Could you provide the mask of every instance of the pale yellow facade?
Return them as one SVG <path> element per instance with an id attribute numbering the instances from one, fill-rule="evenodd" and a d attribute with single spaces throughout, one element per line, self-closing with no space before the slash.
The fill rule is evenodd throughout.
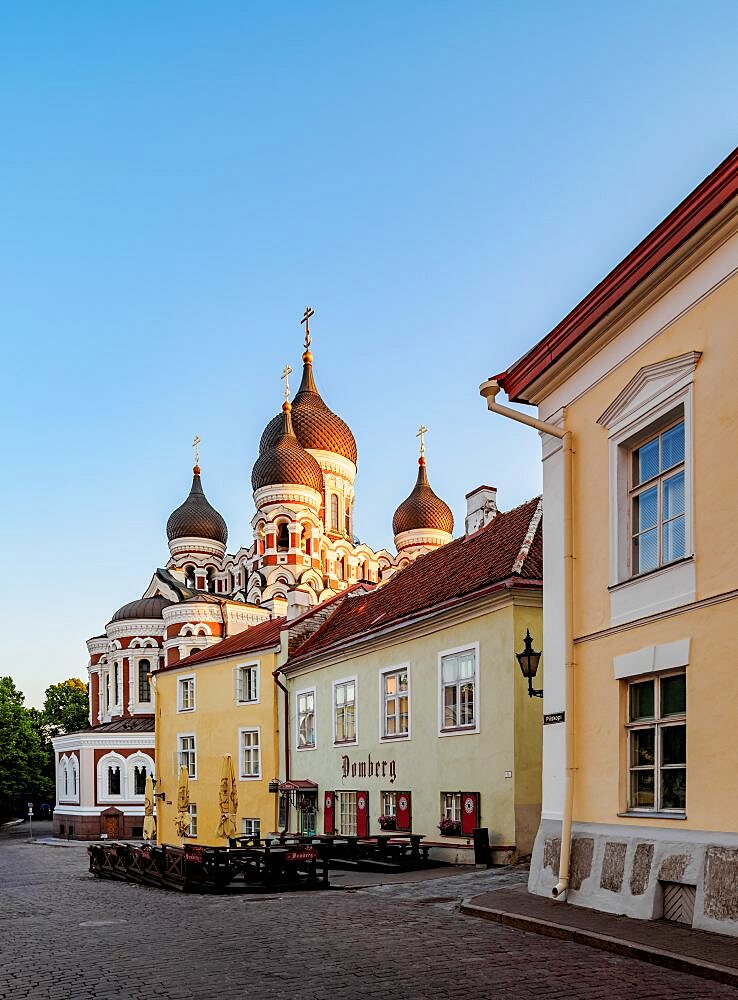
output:
<path id="1" fill-rule="evenodd" d="M 286 672 L 290 708 L 291 778 L 313 781 L 317 787 L 317 833 L 325 832 L 325 793 L 335 793 L 337 810 L 341 792 L 368 793 L 369 835 L 382 832 L 377 818 L 386 811 L 385 793 L 410 793 L 412 830 L 436 845 L 430 855 L 457 863 L 473 863 L 471 836 L 441 836 L 438 825 L 442 815 L 442 793 L 477 792 L 479 804 L 478 825 L 486 827 L 498 861 L 530 852 L 540 817 L 541 754 L 541 700 L 530 697 L 515 657 L 528 628 L 540 646 L 542 615 L 540 592 L 512 590 L 433 616 L 428 620 L 373 636 L 343 652 L 330 653 L 304 666 Z M 439 666 L 444 655 L 472 650 L 476 665 L 477 726 L 474 732 L 442 733 Z M 383 737 L 383 679 L 386 673 L 406 668 L 409 680 L 409 734 L 404 737 Z M 335 685 L 353 680 L 356 686 L 356 737 L 342 744 L 336 734 Z M 298 700 L 301 694 L 315 691 L 315 748 L 299 749 Z M 544 683 L 542 666 L 535 683 Z M 300 823 L 292 810 L 291 826 Z M 343 832 L 337 815 L 336 832 Z"/>
<path id="2" fill-rule="evenodd" d="M 186 843 L 225 847 L 226 840 L 216 835 L 220 818 L 219 789 L 224 755 L 231 754 L 237 781 L 239 807 L 236 819 L 237 836 L 244 830 L 244 821 L 257 821 L 261 837 L 276 829 L 276 795 L 268 791 L 268 783 L 278 774 L 276 701 L 273 675 L 278 651 L 271 650 L 230 655 L 223 659 L 166 669 L 156 675 L 156 740 L 158 773 L 157 792 L 164 790 L 165 800 L 157 799 L 157 837 L 159 843 L 176 844 L 183 842 L 175 828 L 179 763 L 189 761 L 183 754 L 183 739 L 194 737 L 194 775 L 189 778 L 189 797 L 196 810 L 196 833 L 185 838 Z M 194 681 L 193 708 L 183 707 L 183 682 Z M 247 680 L 238 671 L 254 671 Z M 244 734 L 248 734 L 248 749 L 244 749 Z M 187 703 L 191 700 L 188 687 Z M 256 692 L 252 687 L 256 677 Z"/>
<path id="3" fill-rule="evenodd" d="M 734 793 L 738 762 L 736 739 L 738 680 L 731 646 L 738 617 L 738 467 L 733 454 L 738 426 L 738 225 L 735 205 L 701 229 L 558 362 L 549 366 L 526 390 L 528 400 L 537 404 L 541 418 L 572 434 L 573 589 L 566 594 L 562 443 L 553 435 L 543 435 L 545 560 L 544 576 L 545 638 L 549 669 L 544 712 L 569 710 L 565 725 L 545 727 L 543 808 L 529 884 L 532 891 L 550 895 L 559 880 L 559 843 L 566 806 L 566 740 L 572 749 L 573 831 L 568 898 L 572 902 L 648 919 L 667 913 L 666 899 L 694 926 L 738 935 L 738 802 Z M 569 702 L 566 698 L 564 622 L 568 600 L 572 609 L 574 649 Z M 653 441 L 661 464 L 646 474 L 641 471 L 641 449 Z M 683 434 L 683 456 L 665 458 L 664 433 Z M 669 509 L 666 480 L 683 474 L 684 492 Z M 670 707 L 663 692 L 683 678 L 686 696 Z M 667 521 L 676 515 L 679 534 L 671 555 L 667 546 Z M 652 708 L 638 708 L 635 700 L 644 689 L 655 694 Z M 658 536 L 656 566 L 639 563 Z M 657 503 L 650 509 L 639 498 L 658 484 Z M 651 535 L 633 536 L 657 523 Z"/>

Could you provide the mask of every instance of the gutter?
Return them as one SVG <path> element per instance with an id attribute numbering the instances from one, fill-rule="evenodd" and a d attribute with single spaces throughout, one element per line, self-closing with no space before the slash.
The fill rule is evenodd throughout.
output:
<path id="1" fill-rule="evenodd" d="M 565 789 L 562 822 L 559 880 L 552 890 L 553 898 L 565 901 L 568 896 L 575 768 L 574 723 L 574 666 L 573 609 L 573 534 L 572 507 L 573 445 L 572 432 L 497 403 L 495 399 L 501 388 L 497 380 L 489 379 L 480 385 L 480 394 L 486 399 L 489 410 L 562 440 L 563 448 L 564 571 L 565 707 L 564 727 L 566 754 Z"/>

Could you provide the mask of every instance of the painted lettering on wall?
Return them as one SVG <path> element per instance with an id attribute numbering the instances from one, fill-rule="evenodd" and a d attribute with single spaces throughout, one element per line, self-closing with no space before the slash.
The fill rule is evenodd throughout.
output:
<path id="1" fill-rule="evenodd" d="M 342 778 L 371 778 L 388 779 L 391 784 L 396 781 L 396 760 L 373 760 L 370 754 L 366 761 L 351 761 L 348 755 L 342 755 Z"/>

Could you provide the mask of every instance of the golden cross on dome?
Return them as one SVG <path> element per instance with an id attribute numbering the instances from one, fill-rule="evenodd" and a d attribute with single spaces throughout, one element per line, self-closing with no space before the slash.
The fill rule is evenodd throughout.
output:
<path id="1" fill-rule="evenodd" d="M 309 319 L 315 314 L 315 310 L 308 306 L 307 306 L 300 324 L 305 324 L 306 329 L 305 332 L 305 349 L 309 349 L 311 343 L 311 339 L 309 327 Z"/>
<path id="2" fill-rule="evenodd" d="M 420 453 L 423 457 L 425 450 L 425 446 L 424 435 L 430 430 L 424 425 L 422 423 L 416 435 L 420 438 Z"/>
<path id="3" fill-rule="evenodd" d="M 192 445 L 195 451 L 195 466 L 199 465 L 199 444 L 201 440 L 199 436 L 195 435 Z"/>
<path id="4" fill-rule="evenodd" d="M 280 377 L 285 380 L 285 400 L 289 401 L 290 392 L 289 381 L 289 376 L 293 371 L 293 369 L 288 363 L 284 368 Z"/>

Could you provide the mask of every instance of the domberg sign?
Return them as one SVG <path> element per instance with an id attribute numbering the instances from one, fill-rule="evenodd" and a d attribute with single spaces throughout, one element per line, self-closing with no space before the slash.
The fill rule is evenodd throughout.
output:
<path id="1" fill-rule="evenodd" d="M 388 778 L 390 783 L 394 783 L 397 777 L 395 760 L 372 760 L 371 755 L 364 761 L 352 762 L 348 755 L 342 755 L 342 779 L 350 778 L 370 778 L 374 777 L 380 779 Z"/>

